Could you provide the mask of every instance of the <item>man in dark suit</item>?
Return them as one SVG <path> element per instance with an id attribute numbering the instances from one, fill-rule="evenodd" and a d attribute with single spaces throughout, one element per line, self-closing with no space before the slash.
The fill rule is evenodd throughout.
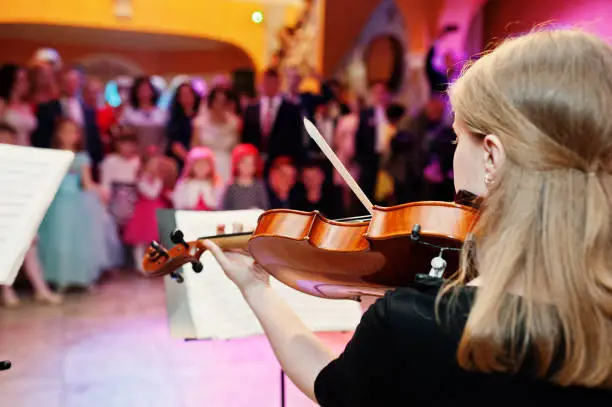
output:
<path id="1" fill-rule="evenodd" d="M 270 164 L 274 158 L 281 156 L 290 156 L 297 165 L 303 162 L 304 154 L 301 137 L 303 125 L 299 107 L 283 98 L 280 92 L 280 79 L 277 71 L 269 68 L 264 74 L 262 90 L 262 95 L 258 103 L 250 106 L 245 110 L 242 141 L 256 146 L 266 159 L 265 173 L 267 174 Z"/>
<path id="2" fill-rule="evenodd" d="M 370 88 L 372 106 L 363 110 L 360 112 L 359 123 L 355 138 L 355 160 L 359 167 L 360 172 L 359 179 L 359 184 L 368 198 L 373 199 L 380 162 L 380 157 L 385 147 L 385 133 L 388 122 L 386 115 L 386 110 L 390 102 L 390 94 L 386 83 L 378 81 L 374 83 Z"/>
<path id="3" fill-rule="evenodd" d="M 38 125 L 31 138 L 32 145 L 36 147 L 50 148 L 57 123 L 63 118 L 68 118 L 82 127 L 83 141 L 84 146 L 92 161 L 92 170 L 93 176 L 97 181 L 97 168 L 103 157 L 104 150 L 96 118 L 96 112 L 93 107 L 88 106 L 83 103 L 80 97 L 82 85 L 82 74 L 76 67 L 65 71 L 62 80 L 62 95 L 60 99 L 41 104 L 37 108 Z"/>
<path id="4" fill-rule="evenodd" d="M 309 92 L 302 92 L 300 88 L 302 84 L 303 78 L 297 67 L 289 67 L 286 72 L 286 78 L 288 89 L 285 95 L 285 100 L 298 106 L 302 116 L 312 120 L 315 112 L 316 105 L 319 103 L 320 95 Z"/>

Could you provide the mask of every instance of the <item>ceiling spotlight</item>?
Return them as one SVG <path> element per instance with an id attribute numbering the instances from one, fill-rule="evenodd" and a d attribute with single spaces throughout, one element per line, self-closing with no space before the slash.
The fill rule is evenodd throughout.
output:
<path id="1" fill-rule="evenodd" d="M 263 22 L 264 17 L 262 12 L 260 11 L 256 11 L 254 12 L 253 12 L 251 17 L 252 21 L 256 24 L 261 24 L 259 23 Z"/>

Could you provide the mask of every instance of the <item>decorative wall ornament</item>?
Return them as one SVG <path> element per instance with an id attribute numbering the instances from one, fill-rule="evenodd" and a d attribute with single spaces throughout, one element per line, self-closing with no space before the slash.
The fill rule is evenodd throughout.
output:
<path id="1" fill-rule="evenodd" d="M 389 23 L 393 23 L 396 18 L 400 15 L 399 11 L 396 5 L 392 4 L 387 8 L 386 13 L 387 22 Z"/>
<path id="2" fill-rule="evenodd" d="M 357 39 L 353 48 L 339 65 L 335 76 L 346 78 L 351 92 L 363 96 L 367 94 L 369 76 L 367 71 L 366 54 L 371 43 L 379 37 L 392 37 L 403 49 L 404 54 L 408 48 L 407 30 L 401 13 L 394 0 L 382 0 L 380 4 L 374 11 Z M 397 81 L 396 98 L 403 100 L 407 94 L 409 85 L 407 64 L 408 58 L 404 55 L 402 77 Z"/>
<path id="3" fill-rule="evenodd" d="M 296 67 L 304 77 L 310 76 L 315 70 L 318 60 L 318 49 L 321 38 L 321 21 L 320 16 L 321 12 L 322 2 L 318 0 L 302 0 L 303 8 L 295 23 L 292 25 L 282 27 L 277 34 L 278 41 L 275 41 L 275 50 L 272 56 L 272 66 L 283 69 Z"/>

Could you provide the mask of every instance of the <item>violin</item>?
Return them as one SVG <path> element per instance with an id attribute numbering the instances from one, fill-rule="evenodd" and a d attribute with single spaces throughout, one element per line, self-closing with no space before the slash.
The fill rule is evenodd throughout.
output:
<path id="1" fill-rule="evenodd" d="M 199 259 L 206 250 L 202 242 L 209 238 L 226 251 L 247 251 L 272 277 L 293 288 L 314 296 L 337 299 L 357 299 L 363 296 L 382 296 L 388 289 L 411 285 L 418 274 L 429 272 L 432 277 L 447 277 L 446 270 L 456 270 L 458 266 L 458 252 L 477 215 L 477 209 L 456 203 L 438 202 L 419 202 L 390 207 L 375 207 L 371 219 L 329 220 L 319 213 L 279 209 L 266 211 L 259 218 L 254 232 L 211 236 L 186 243 L 181 231 L 174 231 L 170 237 L 175 246 L 167 250 L 154 241 L 148 250 L 143 263 L 145 273 L 155 276 L 170 275 L 179 282 L 183 281 L 180 268 L 190 262 L 195 273 L 201 272 L 203 267 Z"/>
<path id="2" fill-rule="evenodd" d="M 478 216 L 478 198 L 463 191 L 458 194 L 455 202 L 414 202 L 391 207 L 372 206 L 361 190 L 356 185 L 344 167 L 333 160 L 335 154 L 331 152 L 333 163 L 369 210 L 372 216 L 331 221 L 319 213 L 280 209 L 269 210 L 261 214 L 253 232 L 211 236 L 186 242 L 181 231 L 173 231 L 170 237 L 175 246 L 168 250 L 155 241 L 147 250 L 143 263 L 144 273 L 154 276 L 170 275 L 179 282 L 183 281 L 181 267 L 190 263 L 194 272 L 199 273 L 203 268 L 200 258 L 206 250 L 202 242 L 209 239 L 227 251 L 245 251 L 272 276 L 281 282 L 304 293 L 325 298 L 358 300 L 363 296 L 382 296 L 387 290 L 413 284 L 418 274 L 442 279 L 457 270 L 460 249 Z M 318 140 L 311 134 L 317 143 L 325 143 L 322 137 Z M 329 159 L 331 154 L 320 144 Z"/>

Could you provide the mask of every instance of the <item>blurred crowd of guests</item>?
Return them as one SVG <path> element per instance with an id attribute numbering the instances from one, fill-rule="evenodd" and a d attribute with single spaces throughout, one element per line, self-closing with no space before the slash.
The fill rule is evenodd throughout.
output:
<path id="1" fill-rule="evenodd" d="M 159 92 L 148 77 L 138 77 L 120 91 L 124 96 L 120 105 L 112 108 L 103 98 L 103 83 L 75 66 L 58 71 L 51 63 L 40 62 L 30 67 L 8 64 L 0 66 L 0 142 L 27 146 L 73 150 L 77 155 L 41 225 L 37 240 L 33 243 L 24 266 L 40 301 L 58 304 L 62 297 L 49 289 L 47 282 L 61 292 L 75 286 L 90 288 L 106 269 L 127 267 L 138 268 L 148 242 L 157 239 L 156 209 L 221 210 L 288 208 L 307 211 L 317 210 L 329 218 L 354 217 L 367 213 L 304 130 L 303 117 L 312 121 L 373 203 L 387 205 L 426 200 L 453 200 L 452 176 L 453 133 L 444 91 L 432 81 L 431 98 L 416 115 L 409 115 L 404 105 L 392 102 L 392 96 L 385 82 L 373 82 L 366 97 L 352 96 L 338 80 L 323 81 L 318 92 L 303 92 L 298 69 L 264 71 L 258 96 L 241 95 L 226 76 L 215 78 L 207 94 L 200 94 L 188 79 L 177 88 L 168 110 L 158 107 Z M 20 301 L 11 287 L 3 287 L 4 304 L 15 306 Z"/>

